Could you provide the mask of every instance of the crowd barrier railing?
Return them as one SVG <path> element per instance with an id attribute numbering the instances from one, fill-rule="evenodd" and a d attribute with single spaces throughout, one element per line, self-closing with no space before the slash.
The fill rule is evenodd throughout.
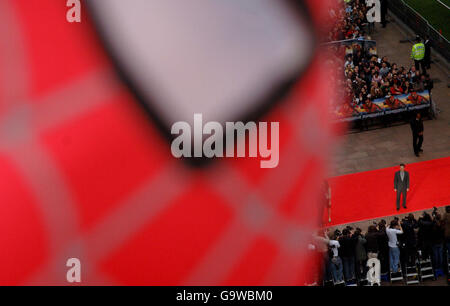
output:
<path id="1" fill-rule="evenodd" d="M 364 110 L 361 106 L 354 107 L 355 113 L 350 116 L 346 116 L 337 112 L 335 114 L 337 118 L 336 121 L 339 122 L 349 122 L 379 117 L 385 116 L 398 113 L 416 111 L 424 109 L 429 109 L 432 105 L 431 95 L 428 90 L 424 90 L 426 91 L 416 93 L 423 98 L 420 104 L 414 104 L 409 100 L 410 94 L 394 95 L 395 99 L 397 99 L 405 105 L 404 107 L 394 108 L 389 108 L 385 103 L 387 97 L 378 99 L 374 99 L 372 102 L 378 106 L 379 106 L 380 110 L 375 112 L 369 113 Z"/>

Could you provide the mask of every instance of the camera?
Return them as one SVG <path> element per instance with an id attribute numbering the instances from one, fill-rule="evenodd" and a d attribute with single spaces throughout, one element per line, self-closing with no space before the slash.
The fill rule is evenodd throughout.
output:
<path id="1" fill-rule="evenodd" d="M 337 238 L 341 236 L 342 236 L 342 234 L 340 230 L 338 229 L 336 229 L 334 233 L 335 237 Z"/>
<path id="2" fill-rule="evenodd" d="M 432 216 L 434 219 L 436 217 L 438 209 L 435 207 L 433 207 Z"/>

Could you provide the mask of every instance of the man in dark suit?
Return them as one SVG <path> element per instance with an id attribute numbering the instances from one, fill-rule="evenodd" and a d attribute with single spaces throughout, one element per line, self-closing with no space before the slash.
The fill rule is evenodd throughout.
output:
<path id="1" fill-rule="evenodd" d="M 400 210 L 400 200 L 402 193 L 403 195 L 403 206 L 406 210 L 406 203 L 407 193 L 409 190 L 410 182 L 409 177 L 409 173 L 405 171 L 405 166 L 404 164 L 400 164 L 400 170 L 395 173 L 394 180 L 394 189 L 397 194 L 396 203 L 397 211 Z"/>
<path id="2" fill-rule="evenodd" d="M 416 156 L 419 157 L 419 153 L 424 151 L 422 149 L 424 127 L 420 112 L 418 112 L 411 122 L 411 128 L 413 136 L 413 149 Z"/>

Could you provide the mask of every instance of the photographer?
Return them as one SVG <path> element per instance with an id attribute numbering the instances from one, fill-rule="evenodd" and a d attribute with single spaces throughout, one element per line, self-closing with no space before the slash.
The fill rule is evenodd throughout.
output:
<path id="1" fill-rule="evenodd" d="M 356 238 L 351 236 L 351 231 L 347 228 L 342 231 L 343 236 L 339 238 L 339 242 L 340 246 L 339 253 L 342 259 L 345 279 L 348 282 L 355 279 L 355 256 Z"/>
<path id="2" fill-rule="evenodd" d="M 335 284 L 340 284 L 344 283 L 343 276 L 343 268 L 342 261 L 339 255 L 338 249 L 340 248 L 340 245 L 337 239 L 340 235 L 340 233 L 337 229 L 332 237 L 330 237 L 329 246 L 329 255 L 330 259 L 329 264 L 330 270 L 332 274 L 333 278 Z"/>
<path id="3" fill-rule="evenodd" d="M 402 220 L 401 225 L 404 233 L 403 240 L 405 244 L 406 260 L 409 265 L 414 265 L 416 261 L 417 245 L 417 240 L 415 230 L 418 226 L 417 222 L 415 219 L 413 214 L 409 214 L 406 218 Z"/>
<path id="4" fill-rule="evenodd" d="M 379 238 L 380 233 L 378 231 L 376 225 L 373 225 L 369 226 L 368 231 L 365 237 L 366 241 L 366 249 L 368 257 L 369 258 L 377 258 L 378 256 L 379 248 L 378 244 Z"/>
<path id="5" fill-rule="evenodd" d="M 442 273 L 443 265 L 443 254 L 444 232 L 444 224 L 439 214 L 437 214 L 437 208 L 433 213 L 434 218 L 432 228 L 432 242 L 431 240 L 433 255 L 433 262 L 434 268 L 437 273 Z"/>
<path id="6" fill-rule="evenodd" d="M 450 206 L 446 206 L 445 209 L 445 213 L 443 218 L 444 226 L 444 232 L 445 240 L 447 251 L 447 256 L 450 257 Z"/>
<path id="7" fill-rule="evenodd" d="M 422 251 L 422 256 L 423 258 L 427 258 L 431 256 L 432 252 L 432 244 L 431 242 L 433 238 L 432 237 L 433 233 L 432 232 L 433 224 L 431 216 L 427 213 L 425 211 L 420 219 L 419 217 L 418 225 L 419 229 L 418 234 L 418 245 L 419 247 Z"/>
<path id="8" fill-rule="evenodd" d="M 365 247 L 367 241 L 362 234 L 362 232 L 360 228 L 356 228 L 355 233 L 352 235 L 356 242 L 355 250 L 356 268 L 356 273 L 359 279 L 364 278 L 364 272 L 366 264 L 367 259 L 367 255 Z"/>
<path id="9" fill-rule="evenodd" d="M 392 220 L 386 231 L 389 241 L 388 240 L 389 250 L 390 266 L 391 272 L 400 272 L 399 257 L 400 259 L 400 252 L 398 244 L 397 235 L 399 234 L 403 234 L 403 231 L 401 229 L 397 220 Z"/>
<path id="10" fill-rule="evenodd" d="M 381 263 L 381 273 L 387 273 L 389 270 L 389 253 L 388 238 L 386 232 L 386 222 L 385 220 L 381 220 L 378 224 L 378 230 L 380 234 L 378 236 L 378 242 L 379 250 L 378 257 Z"/>
<path id="11" fill-rule="evenodd" d="M 314 237 L 314 238 L 317 251 L 320 253 L 320 257 L 322 260 L 322 269 L 321 274 L 322 274 L 325 281 L 331 281 L 331 273 L 329 267 L 329 260 L 330 260 L 328 252 L 329 244 L 330 240 L 328 237 L 328 232 L 326 229 L 322 231 L 320 229 Z"/>

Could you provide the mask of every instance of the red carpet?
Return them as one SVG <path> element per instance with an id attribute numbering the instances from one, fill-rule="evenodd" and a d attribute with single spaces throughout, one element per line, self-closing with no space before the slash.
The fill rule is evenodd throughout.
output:
<path id="1" fill-rule="evenodd" d="M 337 225 L 388 216 L 397 214 L 395 202 L 396 200 L 396 194 L 393 187 L 394 173 L 400 168 L 398 166 L 337 177 L 331 179 L 330 184 L 332 191 L 332 222 L 326 225 Z M 406 165 L 406 169 L 410 174 L 410 191 L 407 197 L 407 210 L 401 208 L 400 213 L 410 212 L 432 208 L 441 206 L 450 205 L 450 157 L 434 160 Z"/>

